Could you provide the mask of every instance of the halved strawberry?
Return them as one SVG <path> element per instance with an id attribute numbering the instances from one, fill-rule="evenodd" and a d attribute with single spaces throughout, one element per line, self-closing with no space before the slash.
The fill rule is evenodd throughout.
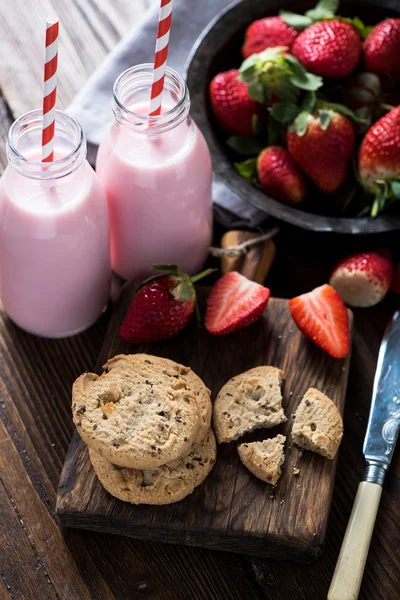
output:
<path id="1" fill-rule="evenodd" d="M 237 272 L 229 272 L 220 278 L 211 290 L 207 303 L 207 310 L 205 318 L 205 327 L 212 335 L 222 335 L 247 326 L 255 322 L 262 314 L 267 304 L 270 294 L 270 290 L 259 284 L 249 280 L 245 277 Z"/>
<path id="2" fill-rule="evenodd" d="M 299 328 L 307 337 L 328 354 L 334 358 L 343 358 L 348 354 L 350 342 L 348 313 L 341 297 L 330 285 L 325 284 L 309 292 L 296 297 L 289 301 L 289 306 L 292 317 Z"/>

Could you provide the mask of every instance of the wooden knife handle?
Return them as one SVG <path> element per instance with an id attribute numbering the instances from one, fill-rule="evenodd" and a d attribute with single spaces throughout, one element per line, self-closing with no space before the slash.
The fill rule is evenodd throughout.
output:
<path id="1" fill-rule="evenodd" d="M 377 513 L 382 492 L 382 487 L 378 484 L 364 481 L 359 484 L 357 493 L 333 577 L 328 595 L 328 600 L 357 600 L 361 584 Z"/>
<path id="2" fill-rule="evenodd" d="M 223 256 L 221 260 L 221 271 L 224 274 L 230 271 L 238 271 L 249 279 L 261 284 L 263 284 L 275 258 L 276 250 L 275 244 L 272 240 L 268 240 L 248 249 L 246 253 L 242 255 L 234 257 L 229 257 Z M 237 246 L 246 241 L 259 237 L 261 233 L 241 231 L 229 231 L 221 238 L 221 248 L 225 249 L 231 246 Z"/>

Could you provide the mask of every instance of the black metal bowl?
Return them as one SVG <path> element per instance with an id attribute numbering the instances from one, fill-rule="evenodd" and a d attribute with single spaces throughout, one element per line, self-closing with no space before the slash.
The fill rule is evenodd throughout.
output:
<path id="1" fill-rule="evenodd" d="M 382 233 L 400 229 L 400 214 L 383 215 L 376 218 L 348 218 L 315 214 L 279 202 L 248 184 L 236 171 L 224 141 L 225 137 L 214 120 L 209 104 L 208 91 L 209 83 L 216 73 L 232 68 L 237 68 L 241 61 L 240 50 L 245 29 L 254 20 L 264 16 L 275 15 L 283 8 L 297 12 L 303 12 L 317 3 L 312 0 L 304 2 L 279 0 L 244 0 L 231 4 L 213 20 L 202 34 L 194 47 L 188 64 L 187 81 L 191 96 L 191 114 L 203 133 L 210 148 L 215 176 L 224 184 L 238 193 L 251 204 L 273 217 L 304 229 L 315 231 L 362 235 Z M 340 14 L 344 16 L 358 16 L 371 25 L 391 16 L 400 16 L 400 2 L 396 0 L 363 0 L 341 3 Z"/>

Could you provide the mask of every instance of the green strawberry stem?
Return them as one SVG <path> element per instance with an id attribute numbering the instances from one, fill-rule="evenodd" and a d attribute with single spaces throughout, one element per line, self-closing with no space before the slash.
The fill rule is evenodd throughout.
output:
<path id="1" fill-rule="evenodd" d="M 192 283 L 195 283 L 201 279 L 205 278 L 206 277 L 216 271 L 218 269 L 209 268 L 201 272 L 190 278 Z"/>

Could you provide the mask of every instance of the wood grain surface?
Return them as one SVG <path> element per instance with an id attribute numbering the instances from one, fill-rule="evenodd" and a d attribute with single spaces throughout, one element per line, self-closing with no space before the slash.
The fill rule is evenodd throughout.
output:
<path id="1" fill-rule="evenodd" d="M 320 558 L 311 565 L 180 546 L 170 546 L 113 535 L 59 528 L 54 520 L 56 491 L 61 470 L 73 432 L 70 410 L 70 393 L 72 382 L 83 370 L 94 370 L 109 319 L 108 313 L 90 330 L 71 339 L 55 341 L 42 340 L 20 331 L 0 314 L 0 418 L 7 433 L 0 433 L 0 600 L 41 600 L 49 597 L 64 600 L 78 600 L 89 597 L 100 600 L 325 600 L 363 467 L 362 446 L 367 421 L 373 377 L 380 339 L 388 318 L 399 303 L 397 298 L 390 296 L 375 309 L 355 311 L 355 332 L 344 419 L 346 431 L 340 450 L 331 510 L 324 550 Z M 35 107 L 40 96 L 43 53 L 43 34 L 32 24 L 63 5 L 63 34 L 79 45 L 85 34 L 88 41 L 71 63 L 60 60 L 60 69 L 69 69 L 68 84 L 58 88 L 59 106 L 66 106 L 110 48 L 140 17 L 149 0 L 12 0 L 0 3 L 0 171 L 6 166 L 5 141 L 9 125 L 20 114 Z M 337 257 L 351 251 L 389 246 L 399 258 L 398 234 L 373 240 L 313 235 L 284 227 L 276 241 L 277 256 L 267 281 L 275 296 L 287 298 L 325 282 Z M 386 481 L 359 600 L 396 600 L 400 586 L 400 463 L 397 449 Z M 9 459 L 10 454 L 18 458 L 27 477 L 21 478 Z M 43 535 L 52 541 L 48 548 L 40 544 Z M 217 244 L 223 232 L 218 230 L 215 237 Z M 55 581 L 55 569 L 62 571 Z"/>
<path id="2" fill-rule="evenodd" d="M 281 368 L 285 374 L 283 389 L 284 409 L 288 419 L 286 423 L 270 431 L 264 429 L 245 437 L 240 441 L 253 441 L 275 436 L 279 431 L 287 436 L 286 458 L 282 476 L 276 489 L 256 479 L 240 462 L 235 443 L 219 445 L 216 465 L 202 486 L 181 502 L 165 506 L 135 506 L 116 500 L 104 490 L 92 471 L 86 448 L 75 435 L 61 476 L 56 511 L 62 525 L 128 535 L 133 537 L 163 542 L 178 543 L 285 559 L 310 560 L 317 558 L 324 540 L 336 469 L 336 460 L 328 461 L 313 453 L 301 451 L 291 440 L 292 416 L 301 398 L 311 386 L 328 394 L 343 414 L 350 356 L 343 360 L 331 359 L 305 338 L 294 324 L 286 300 L 271 299 L 263 316 L 256 324 L 227 336 L 214 337 L 194 322 L 173 340 L 139 347 L 127 344 L 119 337 L 118 331 L 136 287 L 129 284 L 115 310 L 101 355 L 100 373 L 105 360 L 119 354 L 141 352 L 169 358 L 192 368 L 210 389 L 214 401 L 220 389 L 230 378 L 259 365 L 271 365 Z M 208 290 L 201 288 L 198 293 L 200 308 L 204 308 Z M 292 474 L 295 467 L 300 469 L 299 477 Z"/>

